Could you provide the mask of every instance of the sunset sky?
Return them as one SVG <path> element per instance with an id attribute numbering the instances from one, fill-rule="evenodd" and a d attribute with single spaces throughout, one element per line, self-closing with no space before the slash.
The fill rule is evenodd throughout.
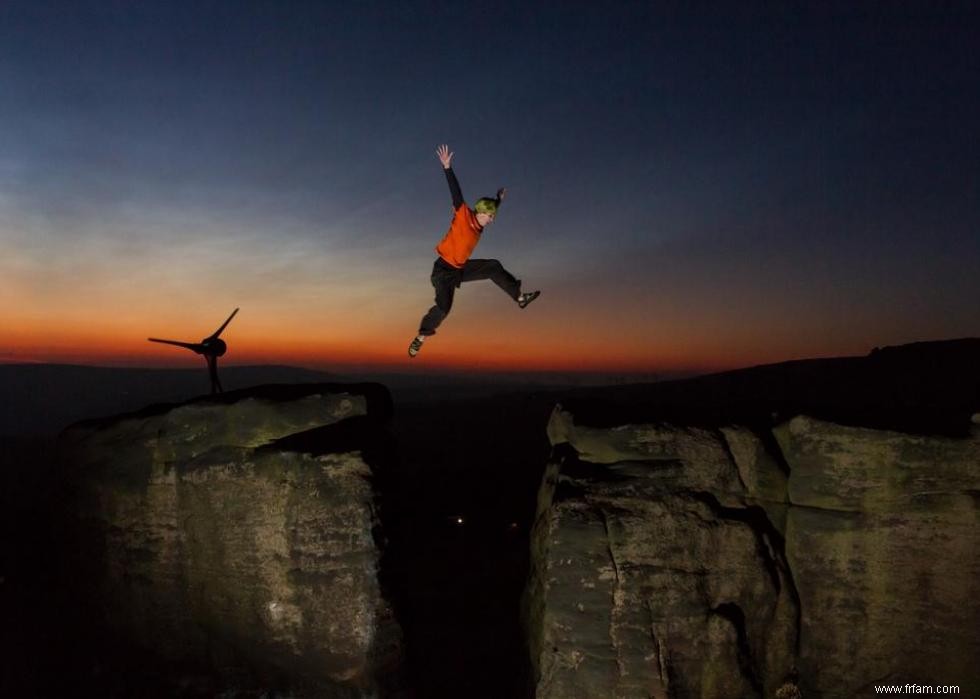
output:
<path id="1" fill-rule="evenodd" d="M 868 353 L 876 345 L 980 335 L 980 23 L 972 2 L 658 3 L 116 2 L 6 0 L 0 14 L 0 361 L 196 367 L 201 360 L 185 350 L 146 342 L 148 336 L 197 341 L 214 331 L 236 306 L 242 309 L 225 332 L 229 364 L 282 363 L 328 369 L 351 367 L 647 371 L 726 368 L 798 358 Z M 509 198 L 475 254 L 497 259 L 543 296 L 523 312 L 488 281 L 462 286 L 450 317 L 414 361 L 405 351 L 432 299 L 433 248 L 450 223 L 451 199 L 434 149 L 445 141 L 455 153 L 455 169 L 468 202 L 507 186 Z"/>

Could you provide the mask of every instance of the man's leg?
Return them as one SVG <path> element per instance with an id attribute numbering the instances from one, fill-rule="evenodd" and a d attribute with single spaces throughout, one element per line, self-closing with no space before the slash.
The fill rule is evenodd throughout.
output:
<path id="1" fill-rule="evenodd" d="M 446 268 L 437 262 L 434 268 L 430 279 L 435 291 L 435 303 L 423 318 L 420 324 L 419 335 L 428 336 L 435 334 L 437 328 L 449 313 L 452 307 L 458 272 Z"/>
<path id="2" fill-rule="evenodd" d="M 464 265 L 461 278 L 462 282 L 490 279 L 509 296 L 517 302 L 520 295 L 521 282 L 505 269 L 497 259 L 471 259 Z"/>
<path id="3" fill-rule="evenodd" d="M 435 265 L 430 279 L 435 289 L 435 303 L 421 320 L 418 334 L 409 345 L 408 353 L 411 358 L 417 356 L 425 339 L 430 336 L 435 334 L 438 327 L 451 310 L 455 290 L 459 276 L 458 271 L 445 265 L 440 265 L 438 261 Z"/>

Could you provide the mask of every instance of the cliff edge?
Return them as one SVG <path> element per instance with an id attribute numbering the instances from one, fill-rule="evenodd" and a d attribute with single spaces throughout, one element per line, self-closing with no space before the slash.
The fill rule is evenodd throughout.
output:
<path id="1" fill-rule="evenodd" d="M 557 405 L 547 428 L 554 452 L 544 474 L 531 542 L 531 577 L 524 600 L 538 699 L 732 697 L 850 697 L 873 692 L 875 684 L 955 685 L 965 694 L 980 692 L 980 605 L 976 582 L 980 577 L 980 418 L 976 402 L 977 368 L 972 344 L 960 368 L 930 361 L 924 370 L 932 379 L 907 371 L 922 352 L 877 351 L 867 358 L 830 362 L 831 381 L 807 364 L 771 367 L 663 386 L 575 395 L 576 410 Z M 955 382 L 935 382 L 936 373 L 948 372 Z M 868 394 L 867 389 L 885 385 L 891 393 Z M 889 366 L 901 372 L 888 383 Z"/>
<path id="2" fill-rule="evenodd" d="M 165 684 L 158 691 L 197 694 L 283 690 L 298 696 L 367 697 L 394 686 L 401 662 L 401 634 L 380 581 L 381 535 L 371 468 L 383 468 L 377 447 L 385 441 L 384 424 L 391 413 L 391 398 L 381 385 L 310 384 L 298 386 L 264 386 L 174 405 L 153 406 L 138 413 L 73 425 L 58 440 L 66 475 L 73 487 L 70 504 L 79 559 L 73 569 L 86 600 L 84 625 L 102 655 L 116 677 L 110 691 L 145 693 L 153 676 Z"/>

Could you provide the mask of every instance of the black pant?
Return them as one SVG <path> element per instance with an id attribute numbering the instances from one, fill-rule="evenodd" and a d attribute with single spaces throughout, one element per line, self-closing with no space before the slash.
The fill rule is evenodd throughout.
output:
<path id="1" fill-rule="evenodd" d="M 490 279 L 516 301 L 520 294 L 521 282 L 506 270 L 497 259 L 469 259 L 461 269 L 451 266 L 441 258 L 437 258 L 434 264 L 431 277 L 431 282 L 435 289 L 435 303 L 421 321 L 419 334 L 427 336 L 435 334 L 437 328 L 449 313 L 452 306 L 455 290 L 463 282 Z"/>

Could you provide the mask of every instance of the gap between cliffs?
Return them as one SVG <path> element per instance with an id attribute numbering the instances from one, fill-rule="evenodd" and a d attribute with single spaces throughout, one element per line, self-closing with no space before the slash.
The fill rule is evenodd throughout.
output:
<path id="1" fill-rule="evenodd" d="M 430 699 L 468 697 L 521 698 L 533 696 L 529 658 L 520 616 L 521 600 L 529 573 L 529 539 L 540 481 L 551 450 L 545 429 L 555 398 L 541 394 L 526 393 L 464 399 L 400 401 L 396 396 L 391 424 L 393 449 L 387 470 L 377 478 L 386 548 L 382 562 L 382 580 L 403 630 L 408 682 L 416 696 Z"/>
<path id="2" fill-rule="evenodd" d="M 437 401 L 394 401 L 391 451 L 383 461 L 389 465 L 377 481 L 385 539 L 381 576 L 404 634 L 407 678 L 416 698 L 481 697 L 530 699 L 534 694 L 528 642 L 521 618 L 521 600 L 529 577 L 530 536 L 543 472 L 553 452 L 545 426 L 560 394 L 545 392 Z M 779 588 L 781 568 L 798 605 L 798 594 L 785 558 L 783 539 L 760 507 L 727 508 L 708 492 L 686 492 L 687 496 L 704 503 L 720 518 L 743 521 L 756 533 L 767 571 Z M 729 620 L 740 633 L 740 659 L 751 666 L 739 610 L 723 604 L 712 612 Z M 603 467 L 588 465 L 573 456 L 562 469 L 586 469 L 594 477 L 614 477 Z"/>

